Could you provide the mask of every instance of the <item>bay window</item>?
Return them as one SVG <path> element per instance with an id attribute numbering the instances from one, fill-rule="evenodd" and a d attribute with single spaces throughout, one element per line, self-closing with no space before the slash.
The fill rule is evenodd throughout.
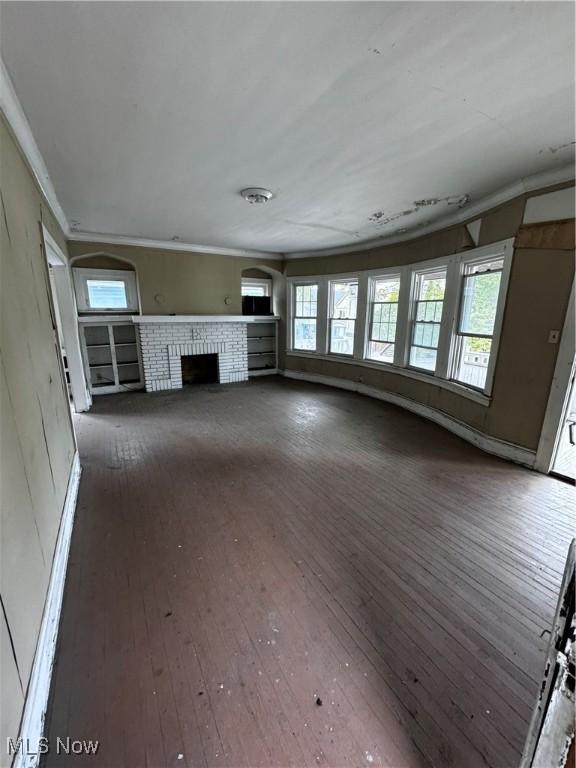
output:
<path id="1" fill-rule="evenodd" d="M 297 350 L 312 351 L 316 351 L 317 341 L 316 335 L 317 323 L 317 310 L 318 284 L 298 284 L 294 286 L 293 298 L 293 348 Z"/>
<path id="2" fill-rule="evenodd" d="M 338 280 L 330 282 L 329 342 L 329 351 L 332 353 L 352 356 L 354 351 L 354 343 L 358 290 L 358 280 Z"/>
<path id="3" fill-rule="evenodd" d="M 371 294 L 369 328 L 367 351 L 367 358 L 374 361 L 392 363 L 394 359 L 398 312 L 398 306 L 400 287 L 400 275 L 392 275 L 372 279 L 370 287 Z"/>
<path id="4" fill-rule="evenodd" d="M 431 271 L 416 272 L 414 278 L 414 297 L 412 333 L 409 361 L 410 366 L 434 372 L 436 367 L 441 325 L 443 313 L 447 271 L 445 267 Z"/>
<path id="5" fill-rule="evenodd" d="M 513 249 L 513 240 L 505 240 L 461 253 L 408 265 L 344 275 L 331 275 L 306 278 L 287 278 L 292 290 L 291 313 L 292 341 L 288 354 L 324 357 L 339 356 L 344 363 L 374 368 L 383 367 L 396 374 L 424 381 L 433 381 L 435 385 L 458 393 L 484 405 L 489 404 Z M 355 371 L 351 376 L 361 378 Z"/>

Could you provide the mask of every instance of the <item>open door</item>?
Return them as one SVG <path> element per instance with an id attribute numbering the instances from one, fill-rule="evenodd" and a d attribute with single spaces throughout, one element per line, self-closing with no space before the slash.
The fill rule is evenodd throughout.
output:
<path id="1" fill-rule="evenodd" d="M 575 668 L 576 656 L 575 633 L 575 576 L 576 540 L 573 540 L 569 550 L 559 599 L 552 627 L 548 652 L 538 698 L 529 729 L 520 768 L 562 768 L 574 766 L 575 750 Z"/>

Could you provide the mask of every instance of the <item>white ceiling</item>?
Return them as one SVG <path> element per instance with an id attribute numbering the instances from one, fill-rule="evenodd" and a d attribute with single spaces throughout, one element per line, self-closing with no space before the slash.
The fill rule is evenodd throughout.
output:
<path id="1" fill-rule="evenodd" d="M 455 211 L 463 195 L 473 203 L 517 179 L 574 162 L 574 4 L 570 2 L 400 2 L 43 3 L 1 3 L 2 55 L 69 222 L 80 231 L 204 244 L 209 246 L 293 252 L 350 245 L 422 226 Z M 266 186 L 277 195 L 269 204 L 249 206 L 237 193 L 245 186 Z"/>

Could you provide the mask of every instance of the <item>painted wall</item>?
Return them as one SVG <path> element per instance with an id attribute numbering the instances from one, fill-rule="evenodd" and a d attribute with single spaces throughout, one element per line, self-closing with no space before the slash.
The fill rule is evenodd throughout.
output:
<path id="1" fill-rule="evenodd" d="M 553 329 L 562 329 L 574 273 L 574 251 L 555 249 L 515 249 L 493 387 L 493 396 L 489 406 L 484 406 L 430 383 L 415 380 L 390 372 L 346 363 L 285 355 L 282 364 L 287 369 L 358 381 L 408 398 L 442 411 L 487 434 L 536 451 L 552 380 L 559 345 L 548 344 L 548 332 Z M 286 276 L 318 275 L 401 265 L 451 254 L 475 247 L 466 227 L 462 225 L 408 242 L 356 253 L 287 261 Z M 516 235 L 521 225 L 526 199 L 522 196 L 482 216 L 478 245 L 484 245 Z"/>
<path id="2" fill-rule="evenodd" d="M 2 599 L 1 632 L 0 765 L 6 765 L 6 736 L 17 737 L 25 695 L 33 661 L 75 446 L 68 404 L 52 328 L 48 294 L 48 275 L 41 246 L 40 225 L 41 219 L 65 253 L 65 240 L 35 184 L 4 121 L 0 119 L 1 267 L 0 396 L 2 469 L 0 522 L 1 528 L 0 593 Z"/>
<path id="3" fill-rule="evenodd" d="M 241 314 L 241 278 L 243 270 L 263 267 L 273 270 L 276 278 L 281 279 L 282 265 L 280 261 L 155 249 L 132 246 L 122 246 L 97 243 L 83 243 L 70 241 L 67 246 L 71 257 L 102 253 L 130 260 L 137 269 L 142 309 L 143 314 Z M 110 266 L 109 262 L 83 259 L 81 263 L 74 262 L 76 266 Z M 230 304 L 225 303 L 225 297 L 230 297 Z"/>

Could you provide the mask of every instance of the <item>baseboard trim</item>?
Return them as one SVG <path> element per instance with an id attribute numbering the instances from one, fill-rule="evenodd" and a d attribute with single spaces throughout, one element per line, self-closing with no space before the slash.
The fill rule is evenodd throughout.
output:
<path id="1" fill-rule="evenodd" d="M 485 434 L 439 410 L 396 394 L 381 390 L 355 381 L 318 374 L 289 370 L 285 370 L 280 373 L 288 378 L 306 381 L 321 384 L 355 392 L 396 405 L 426 418 L 440 425 L 470 443 L 486 452 L 533 469 L 537 453 L 521 446 L 516 445 Z"/>
<path id="2" fill-rule="evenodd" d="M 37 768 L 40 756 L 37 750 L 43 733 L 51 682 L 55 651 L 58 633 L 67 565 L 81 471 L 79 456 L 76 452 L 72 463 L 64 506 L 59 529 L 43 616 L 27 692 L 19 736 L 32 754 L 25 754 L 18 752 L 13 763 L 13 768 Z"/>

